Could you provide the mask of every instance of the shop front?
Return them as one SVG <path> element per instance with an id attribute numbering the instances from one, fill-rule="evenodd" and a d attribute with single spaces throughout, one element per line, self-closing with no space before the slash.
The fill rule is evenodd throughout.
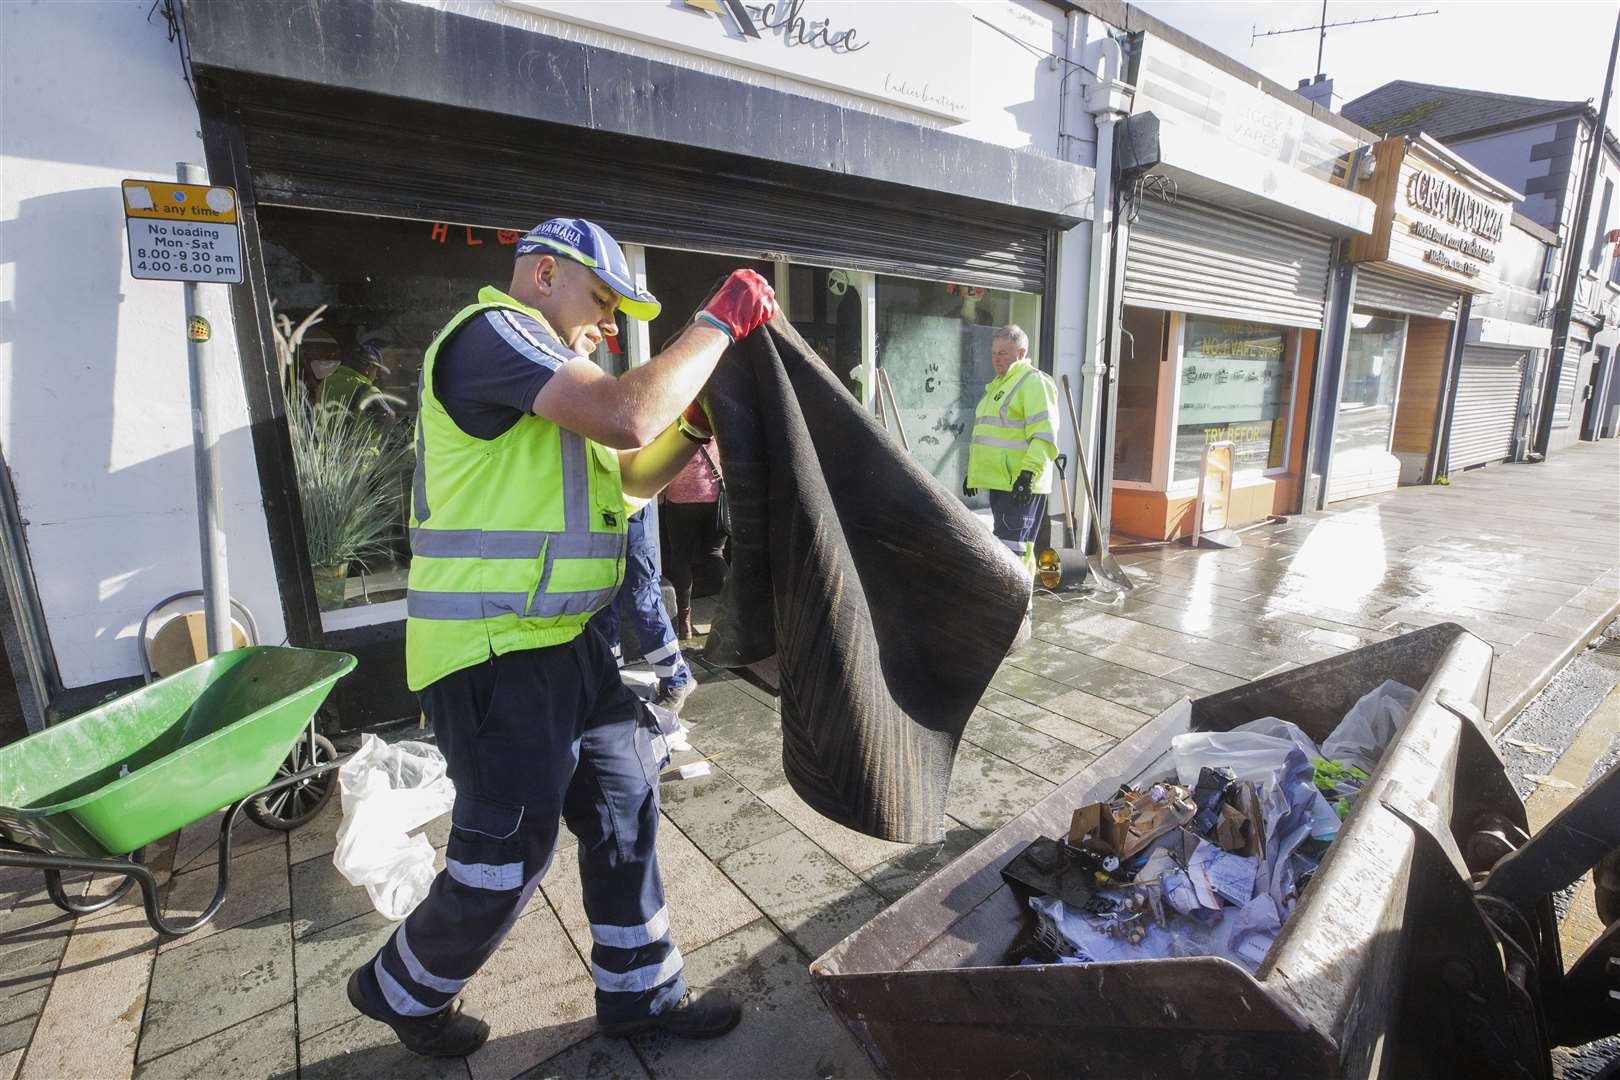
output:
<path id="1" fill-rule="evenodd" d="M 1226 522 L 1237 526 L 1298 509 L 1309 404 L 1326 311 L 1336 242 L 1372 229 L 1372 204 L 1344 187 L 1345 172 L 1370 138 L 1351 125 L 1333 125 L 1311 114 L 1303 99 L 1272 95 L 1199 56 L 1151 37 L 1142 47 L 1136 106 L 1122 139 L 1131 198 L 1121 289 L 1122 313 L 1112 446 L 1112 529 L 1121 536 L 1155 540 L 1190 534 L 1208 446 L 1231 443 L 1232 484 Z"/>
<path id="2" fill-rule="evenodd" d="M 1156 540 L 1188 533 L 1207 446 L 1221 442 L 1232 443 L 1233 484 L 1228 520 L 1239 525 L 1293 509 L 1304 430 L 1296 421 L 1309 399 L 1312 365 L 1317 349 L 1331 245 L 1322 243 L 1295 245 L 1308 302 L 1303 313 L 1286 304 L 1247 308 L 1226 295 L 1198 301 L 1190 290 L 1154 297 L 1129 285 L 1140 244 L 1128 261 L 1123 324 L 1128 350 L 1121 362 L 1114 464 L 1113 527 L 1118 533 Z M 1285 250 L 1275 238 L 1265 251 Z M 1301 289 L 1286 294 L 1298 300 Z"/>
<path id="3" fill-rule="evenodd" d="M 1332 393 L 1325 398 L 1324 432 L 1331 432 L 1326 468 L 1326 503 L 1393 490 L 1397 485 L 1430 482 L 1446 467 L 1442 449 L 1453 394 L 1457 391 L 1467 313 L 1473 296 L 1493 291 L 1500 277 L 1498 261 L 1516 194 L 1477 170 L 1433 140 L 1422 136 L 1385 139 L 1372 148 L 1373 166 L 1358 187 L 1378 204 L 1374 234 L 1350 242 L 1347 261 L 1355 266 L 1338 354 L 1330 364 L 1338 376 Z M 1478 363 L 1470 379 L 1472 401 L 1483 393 L 1495 400 L 1506 380 L 1502 373 Z"/>
<path id="4" fill-rule="evenodd" d="M 1474 297 L 1445 442 L 1446 475 L 1503 461 L 1523 459 L 1534 413 L 1534 391 L 1551 342 L 1550 313 L 1541 291 L 1556 238 L 1551 232 L 1515 213 L 1506 234 L 1498 262 L 1500 270 L 1495 290 Z"/>
<path id="5" fill-rule="evenodd" d="M 774 282 L 785 314 L 859 399 L 875 407 L 880 376 L 887 378 L 916 459 L 953 491 L 961 485 L 974 406 L 987 378 L 990 333 L 1009 321 L 1025 326 L 1037 363 L 1053 365 L 1057 242 L 1089 192 L 1089 169 L 939 129 L 973 116 L 973 83 L 957 75 L 904 70 L 917 45 L 880 9 L 827 3 L 828 18 L 856 35 L 795 52 L 790 29 L 762 24 L 758 43 L 788 57 L 777 74 L 830 84 L 847 70 L 846 92 L 889 98 L 870 110 L 771 88 L 775 81 L 727 68 L 691 35 L 729 36 L 712 12 L 675 5 L 651 14 L 635 40 L 610 36 L 596 6 L 517 0 L 474 17 L 419 5 L 303 4 L 292 35 L 362 42 L 351 57 L 281 39 L 289 25 L 250 5 L 185 5 L 212 172 L 241 190 L 251 288 L 240 290 L 236 314 L 256 429 L 261 481 L 283 512 L 271 524 L 290 637 L 355 651 L 365 661 L 340 704 L 346 726 L 416 715 L 402 678 L 404 591 L 410 556 L 404 532 L 421 355 L 436 331 L 484 285 L 508 280 L 516 236 L 543 218 L 579 215 L 599 222 L 622 242 L 636 277 L 664 303 L 652 324 L 624 323 L 595 359 L 612 372 L 646 360 L 677 332 L 727 271 L 748 265 Z M 304 445 L 291 401 L 320 391 L 337 367 L 359 371 L 371 383 L 356 403 L 354 425 L 375 445 L 368 531 L 376 541 L 360 555 L 330 542 L 329 500 L 316 499 L 321 447 Z M 927 62 L 970 51 L 976 27 L 960 4 L 929 4 Z M 517 88 L 461 78 L 471 63 L 512 68 Z M 884 47 L 897 74 L 886 86 L 862 81 Z M 935 123 L 886 117 L 902 106 L 927 113 Z M 824 140 L 837 130 L 840 161 L 828 161 Z M 643 39 L 659 24 L 670 30 L 658 48 Z M 928 85 L 928 101 L 907 103 L 911 87 Z"/>

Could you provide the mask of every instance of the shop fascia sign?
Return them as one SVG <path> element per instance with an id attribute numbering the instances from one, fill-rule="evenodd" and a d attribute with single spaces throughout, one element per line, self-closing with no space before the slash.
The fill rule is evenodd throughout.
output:
<path id="1" fill-rule="evenodd" d="M 1496 247 L 1502 239 L 1506 215 L 1503 210 L 1470 193 L 1459 184 L 1427 169 L 1413 169 L 1402 186 L 1407 206 L 1436 220 L 1413 219 L 1407 222 L 1408 233 L 1439 246 L 1427 248 L 1424 255 L 1425 261 L 1471 277 L 1477 277 L 1482 269 L 1480 265 L 1496 262 Z"/>
<path id="2" fill-rule="evenodd" d="M 1359 139 L 1334 127 L 1150 33 L 1144 36 L 1133 113 L 1153 112 L 1164 121 L 1201 132 L 1270 161 L 1340 187 L 1351 187 L 1348 170 L 1355 151 L 1364 144 Z"/>
<path id="3" fill-rule="evenodd" d="M 879 4 L 854 0 L 670 0 L 666 2 L 608 3 L 601 0 L 501 0 L 505 6 L 684 53 L 861 96 L 959 122 L 970 118 L 972 15 L 965 5 L 947 0 Z"/>
<path id="4" fill-rule="evenodd" d="M 1432 139 L 1421 135 L 1409 139 L 1399 136 L 1384 140 L 1374 147 L 1374 175 L 1361 188 L 1378 202 L 1378 225 L 1372 237 L 1351 241 L 1350 261 L 1387 262 L 1475 293 L 1492 291 L 1500 277 L 1499 261 L 1514 200 L 1522 196 L 1481 176 Z"/>

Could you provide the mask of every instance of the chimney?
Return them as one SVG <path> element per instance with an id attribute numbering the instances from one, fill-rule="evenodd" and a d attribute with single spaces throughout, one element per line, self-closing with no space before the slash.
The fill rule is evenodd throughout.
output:
<path id="1" fill-rule="evenodd" d="M 1312 78 L 1301 79 L 1296 89 L 1297 93 L 1328 111 L 1333 111 L 1332 102 L 1333 80 L 1320 72 Z"/>

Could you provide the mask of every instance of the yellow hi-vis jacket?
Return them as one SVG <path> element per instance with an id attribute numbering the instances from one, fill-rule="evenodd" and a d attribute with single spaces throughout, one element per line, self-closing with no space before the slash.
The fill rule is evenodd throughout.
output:
<path id="1" fill-rule="evenodd" d="M 1021 360 L 988 384 L 976 410 L 968 461 L 967 486 L 989 490 L 1010 491 L 1021 470 L 1032 473 L 1031 492 L 1039 495 L 1051 492 L 1053 461 L 1057 454 L 1058 412 L 1056 387 L 1052 379 L 1035 368 L 1028 360 Z"/>
<path id="2" fill-rule="evenodd" d="M 524 312 L 545 323 L 542 315 L 493 288 L 484 288 L 475 303 L 456 314 L 427 350 L 422 367 L 417 435 L 417 464 L 410 514 L 412 560 L 408 577 L 406 644 L 407 684 L 417 691 L 450 673 L 508 652 L 563 644 L 580 634 L 592 614 L 612 600 L 623 577 L 627 507 L 621 486 L 617 453 L 531 413 L 491 441 L 462 433 L 433 391 L 438 348 L 467 320 L 501 308 Z"/>

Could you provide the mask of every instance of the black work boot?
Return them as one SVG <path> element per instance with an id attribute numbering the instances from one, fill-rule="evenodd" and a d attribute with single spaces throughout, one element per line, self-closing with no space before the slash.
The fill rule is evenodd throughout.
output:
<path id="1" fill-rule="evenodd" d="M 459 1057 L 473 1053 L 484 1044 L 490 1033 L 489 1027 L 477 1014 L 465 1009 L 459 996 L 444 1009 L 424 1017 L 403 1017 L 376 1009 L 366 998 L 361 985 L 363 967 L 353 973 L 347 983 L 347 996 L 354 1008 L 365 1016 L 389 1025 L 403 1045 L 416 1054 L 432 1057 Z"/>
<path id="2" fill-rule="evenodd" d="M 678 1037 L 693 1039 L 715 1038 L 731 1031 L 741 1020 L 741 1008 L 724 990 L 709 990 L 700 997 L 690 992 L 674 1006 L 662 1012 L 635 1020 L 599 1025 L 603 1035 L 622 1038 L 646 1032 L 662 1031 Z"/>

